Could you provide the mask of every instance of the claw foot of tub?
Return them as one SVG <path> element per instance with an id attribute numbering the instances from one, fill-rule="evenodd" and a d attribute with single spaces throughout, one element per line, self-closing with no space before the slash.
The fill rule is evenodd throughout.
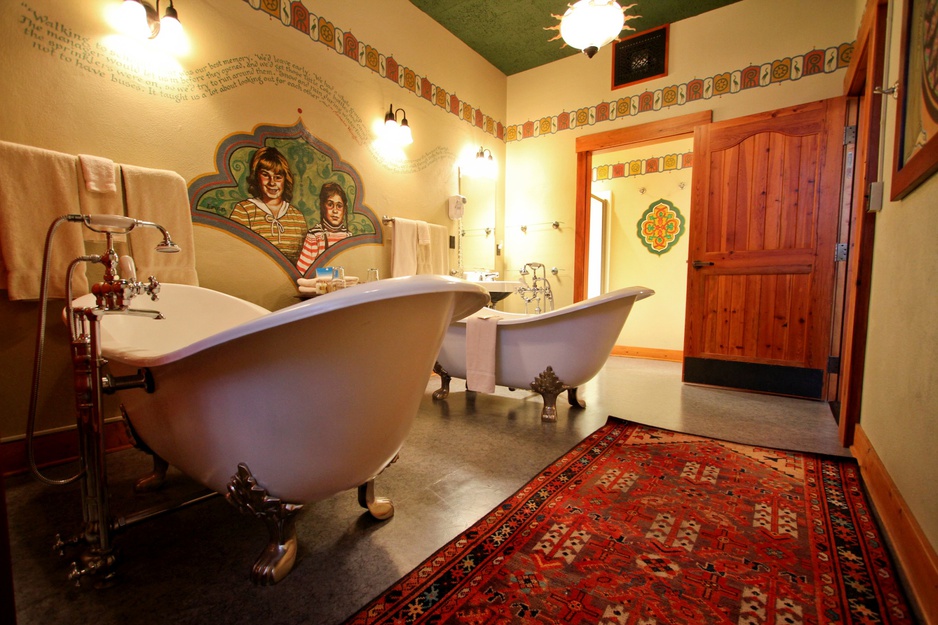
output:
<path id="1" fill-rule="evenodd" d="M 555 421 L 557 417 L 556 404 L 557 397 L 563 390 L 568 389 L 559 379 L 554 372 L 550 365 L 545 370 L 535 378 L 530 388 L 541 395 L 544 403 L 541 414 L 541 420 L 550 422 Z"/>
<path id="2" fill-rule="evenodd" d="M 436 400 L 442 400 L 448 397 L 450 387 L 451 377 L 440 364 L 439 362 L 436 362 L 432 370 L 439 375 L 441 379 L 441 386 L 438 390 L 433 392 L 432 397 Z"/>
<path id="3" fill-rule="evenodd" d="M 253 582 L 259 585 L 272 585 L 282 580 L 293 568 L 297 551 L 297 539 L 295 525 L 295 517 L 303 505 L 286 503 L 270 495 L 266 489 L 260 486 L 248 467 L 242 463 L 238 465 L 238 473 L 232 477 L 227 486 L 226 500 L 244 513 L 254 515 L 265 523 L 269 531 L 270 541 L 253 566 L 251 577 Z"/>
<path id="4" fill-rule="evenodd" d="M 364 508 L 368 509 L 369 513 L 377 520 L 386 520 L 390 518 L 394 515 L 394 508 L 393 504 L 389 498 L 376 496 L 374 492 L 374 478 L 358 487 L 358 500 L 360 505 Z"/>
<path id="5" fill-rule="evenodd" d="M 581 408 L 585 408 L 586 404 L 584 400 L 580 399 L 577 395 L 578 387 L 567 388 L 567 398 L 569 403 L 572 407 Z"/>
<path id="6" fill-rule="evenodd" d="M 134 491 L 138 493 L 144 493 L 156 491 L 164 485 L 169 464 L 166 460 L 155 454 L 152 454 L 153 470 L 149 473 L 138 478 L 134 485 Z"/>
<path id="7" fill-rule="evenodd" d="M 251 578 L 255 584 L 265 586 L 274 584 L 282 580 L 292 569 L 295 562 L 298 543 L 293 515 L 291 515 L 281 523 L 267 522 L 270 533 L 270 541 L 252 567 Z"/>

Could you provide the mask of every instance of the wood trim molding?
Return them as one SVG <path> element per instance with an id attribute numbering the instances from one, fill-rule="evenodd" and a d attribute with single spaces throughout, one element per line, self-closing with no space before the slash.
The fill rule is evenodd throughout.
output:
<path id="1" fill-rule="evenodd" d="M 78 459 L 78 433 L 76 427 L 64 430 L 36 436 L 34 440 L 34 456 L 38 467 L 53 466 Z M 25 438 L 0 444 L 0 472 L 4 475 L 18 475 L 29 471 L 29 465 Z M 119 420 L 105 423 L 104 427 L 105 449 L 107 453 L 133 446 L 133 442 L 123 422 Z"/>
<path id="2" fill-rule="evenodd" d="M 887 6 L 889 0 L 867 0 L 858 30 L 852 57 L 844 78 L 844 94 L 850 96 L 859 96 L 863 94 L 866 77 L 866 68 L 869 61 L 870 50 L 873 45 L 871 34 L 876 26 L 877 22 L 881 22 L 882 18 L 879 12 Z"/>
<path id="3" fill-rule="evenodd" d="M 902 570 L 907 590 L 912 594 L 911 600 L 917 604 L 925 623 L 932 625 L 938 625 L 938 555 L 924 534 L 860 425 L 856 425 L 854 444 L 850 448 L 860 467 L 863 480 L 880 522 Z"/>
<path id="4" fill-rule="evenodd" d="M 698 112 L 646 123 L 578 137 L 576 141 L 576 149 L 577 153 L 594 151 L 625 146 L 634 147 L 639 145 L 656 143 L 684 135 L 692 135 L 696 126 L 712 122 L 712 110 Z"/>
<path id="5" fill-rule="evenodd" d="M 852 442 L 856 425 L 860 420 L 862 390 L 865 362 L 876 216 L 867 210 L 867 190 L 870 183 L 878 178 L 879 155 L 884 146 L 880 146 L 881 96 L 874 93 L 874 88 L 881 84 L 884 73 L 887 6 L 878 0 L 870 0 L 858 36 L 869 42 L 865 45 L 867 51 L 850 85 L 851 91 L 861 90 L 858 117 L 858 133 L 855 156 L 853 199 L 849 211 L 849 249 L 845 280 L 846 291 L 844 301 L 838 398 L 840 403 L 839 428 L 841 443 L 846 446 Z"/>
<path id="6" fill-rule="evenodd" d="M 684 136 L 692 136 L 697 125 L 712 123 L 712 109 L 700 112 L 578 137 L 576 141 L 577 164 L 576 211 L 574 262 L 573 297 L 574 302 L 582 301 L 586 296 L 586 283 L 588 256 L 589 219 L 590 197 L 592 177 L 592 152 L 598 150 L 621 147 L 636 147 L 640 145 L 651 144 Z"/>
<path id="7" fill-rule="evenodd" d="M 624 346 L 615 345 L 611 353 L 612 356 L 631 357 L 636 358 L 677 362 L 683 362 L 683 351 L 651 348 Z"/>
<path id="8" fill-rule="evenodd" d="M 577 152 L 577 183 L 575 209 L 574 249 L 575 261 L 573 296 L 573 301 L 578 302 L 586 299 L 587 286 L 586 281 L 589 257 L 588 248 L 590 232 L 590 212 L 592 165 L 592 151 Z"/>

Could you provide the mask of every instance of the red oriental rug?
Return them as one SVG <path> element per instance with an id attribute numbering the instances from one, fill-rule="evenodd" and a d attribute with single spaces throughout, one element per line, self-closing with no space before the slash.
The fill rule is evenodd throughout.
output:
<path id="1" fill-rule="evenodd" d="M 446 545 L 345 622 L 351 624 L 447 623 L 460 624 L 515 623 L 615 624 L 910 623 L 914 622 L 861 486 L 858 466 L 852 459 L 830 458 L 718 441 L 624 422 L 611 417 L 608 423 L 546 469 L 504 503 Z"/>

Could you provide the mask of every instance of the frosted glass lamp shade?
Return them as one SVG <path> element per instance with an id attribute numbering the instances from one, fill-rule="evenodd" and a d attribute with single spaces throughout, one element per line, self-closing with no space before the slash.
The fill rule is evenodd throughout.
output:
<path id="1" fill-rule="evenodd" d="M 625 20 L 621 6 L 614 0 L 579 0 L 568 8 L 561 20 L 560 29 L 561 36 L 566 43 L 572 47 L 582 50 L 591 58 L 598 49 L 614 40 L 623 29 Z"/>

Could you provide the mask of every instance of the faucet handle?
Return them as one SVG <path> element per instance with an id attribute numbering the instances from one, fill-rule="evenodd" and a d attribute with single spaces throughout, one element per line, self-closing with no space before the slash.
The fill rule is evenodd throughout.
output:
<path id="1" fill-rule="evenodd" d="M 148 284 L 144 286 L 144 290 L 150 297 L 152 301 L 156 301 L 160 298 L 158 296 L 161 286 L 154 275 L 149 276 Z"/>

